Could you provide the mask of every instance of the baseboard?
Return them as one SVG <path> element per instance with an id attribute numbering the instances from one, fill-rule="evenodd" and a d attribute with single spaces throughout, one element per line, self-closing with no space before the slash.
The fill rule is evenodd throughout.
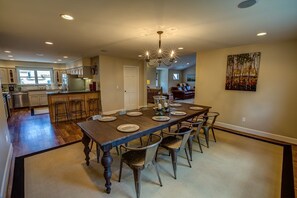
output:
<path id="1" fill-rule="evenodd" d="M 229 129 L 230 129 L 242 132 L 251 134 L 256 135 L 263 137 L 269 138 L 280 141 L 288 143 L 297 145 L 297 139 L 289 137 L 276 134 L 266 132 L 253 129 L 243 127 L 234 125 L 221 122 L 216 122 L 215 125 Z"/>
<path id="2" fill-rule="evenodd" d="M 4 175 L 2 180 L 2 184 L 0 194 L 0 198 L 5 198 L 6 196 L 8 180 L 10 171 L 11 161 L 12 161 L 13 149 L 12 144 L 10 144 L 9 151 L 7 157 L 6 163 L 4 171 Z"/>

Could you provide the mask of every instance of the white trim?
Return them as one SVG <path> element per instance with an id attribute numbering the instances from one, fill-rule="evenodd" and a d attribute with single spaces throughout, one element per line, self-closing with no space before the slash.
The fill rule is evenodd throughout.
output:
<path id="1" fill-rule="evenodd" d="M 250 134 L 257 135 L 263 137 L 271 138 L 272 139 L 281 141 L 286 142 L 292 144 L 296 144 L 297 146 L 297 139 L 289 137 L 276 134 L 266 132 L 253 129 L 243 127 L 234 125 L 221 122 L 216 122 L 215 125 L 220 126 L 225 128 L 234 130 Z"/>
<path id="2" fill-rule="evenodd" d="M 13 149 L 12 144 L 10 144 L 9 150 L 7 158 L 5 167 L 4 171 L 4 175 L 2 180 L 2 184 L 0 194 L 0 198 L 5 198 L 6 196 L 7 187 L 10 170 L 11 162 L 12 161 Z"/>

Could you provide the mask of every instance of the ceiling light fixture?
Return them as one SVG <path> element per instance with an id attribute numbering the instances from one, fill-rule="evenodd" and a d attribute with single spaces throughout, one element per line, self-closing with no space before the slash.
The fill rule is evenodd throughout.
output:
<path id="1" fill-rule="evenodd" d="M 38 54 L 40 53 L 36 54 L 38 56 L 44 56 L 44 54 Z"/>
<path id="2" fill-rule="evenodd" d="M 16 59 L 10 59 L 12 61 Z"/>
<path id="3" fill-rule="evenodd" d="M 14 56 L 12 55 L 8 55 L 8 57 L 12 58 Z"/>
<path id="4" fill-rule="evenodd" d="M 59 61 L 63 61 L 61 59 L 57 59 Z"/>
<path id="5" fill-rule="evenodd" d="M 161 47 L 161 34 L 163 34 L 163 31 L 158 31 L 157 33 L 159 36 L 159 45 L 157 53 L 152 53 L 151 55 L 149 51 L 146 51 L 145 58 L 145 60 L 149 66 L 154 66 L 158 65 L 159 66 L 162 64 L 169 66 L 174 62 L 175 58 L 175 53 L 173 49 L 170 53 L 167 53 L 164 49 L 164 52 Z"/>
<path id="6" fill-rule="evenodd" d="M 238 8 L 242 8 L 241 9 L 250 7 L 256 4 L 257 1 L 255 0 L 246 0 L 238 4 Z"/>
<path id="7" fill-rule="evenodd" d="M 11 53 L 11 51 L 7 50 L 3 52 L 7 53 Z"/>
<path id="8" fill-rule="evenodd" d="M 257 36 L 264 36 L 268 34 L 265 32 L 260 32 L 262 33 L 258 33 Z"/>
<path id="9" fill-rule="evenodd" d="M 73 19 L 75 18 L 70 15 L 64 14 L 60 14 L 60 17 L 66 20 L 75 20 Z"/>
<path id="10" fill-rule="evenodd" d="M 64 59 L 67 59 L 69 57 L 67 56 L 63 56 Z"/>
<path id="11" fill-rule="evenodd" d="M 48 45 L 53 45 L 53 42 L 47 41 L 44 43 Z"/>
<path id="12" fill-rule="evenodd" d="M 184 48 L 183 47 L 179 47 L 178 50 L 183 50 Z"/>

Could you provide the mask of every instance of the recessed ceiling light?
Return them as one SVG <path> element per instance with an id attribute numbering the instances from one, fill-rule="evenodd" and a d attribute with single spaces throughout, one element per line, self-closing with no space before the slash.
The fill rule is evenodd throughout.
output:
<path id="1" fill-rule="evenodd" d="M 7 53 L 11 53 L 11 51 L 7 50 L 3 52 Z"/>
<path id="2" fill-rule="evenodd" d="M 57 59 L 59 61 L 63 61 L 61 59 Z"/>
<path id="3" fill-rule="evenodd" d="M 242 8 L 241 9 L 250 7 L 256 4 L 257 1 L 255 0 L 246 0 L 238 4 L 238 8 Z"/>
<path id="4" fill-rule="evenodd" d="M 13 61 L 15 59 L 9 59 Z"/>
<path id="5" fill-rule="evenodd" d="M 44 43 L 48 45 L 53 45 L 53 42 L 47 41 Z"/>
<path id="6" fill-rule="evenodd" d="M 53 63 L 58 63 L 56 61 Z"/>
<path id="7" fill-rule="evenodd" d="M 44 56 L 44 54 L 38 54 L 40 53 L 36 54 L 38 56 Z"/>
<path id="8" fill-rule="evenodd" d="M 69 57 L 67 56 L 63 56 L 63 58 L 67 59 Z"/>
<path id="9" fill-rule="evenodd" d="M 142 56 L 143 55 L 139 55 L 137 56 L 141 58 Z"/>
<path id="10" fill-rule="evenodd" d="M 60 17 L 66 20 L 74 20 L 74 17 L 70 15 L 64 14 L 60 14 Z"/>
<path id="11" fill-rule="evenodd" d="M 177 61 L 174 61 L 174 63 L 177 63 Z"/>
<path id="12" fill-rule="evenodd" d="M 8 55 L 8 57 L 12 58 L 14 56 L 12 55 Z"/>
<path id="13" fill-rule="evenodd" d="M 257 36 L 264 36 L 268 34 L 265 32 L 260 32 L 262 33 L 258 33 Z"/>
<path id="14" fill-rule="evenodd" d="M 186 64 L 189 65 L 189 63 Z"/>
<path id="15" fill-rule="evenodd" d="M 183 50 L 184 48 L 183 47 L 179 47 L 178 50 Z"/>

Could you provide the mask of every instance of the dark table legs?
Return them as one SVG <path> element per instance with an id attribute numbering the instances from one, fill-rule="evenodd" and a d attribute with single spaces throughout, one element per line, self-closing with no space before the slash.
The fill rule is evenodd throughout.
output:
<path id="1" fill-rule="evenodd" d="M 111 166 L 111 165 L 113 161 L 113 160 L 110 154 L 110 149 L 105 151 L 104 150 L 103 158 L 102 156 L 101 162 L 104 168 L 104 177 L 106 181 L 105 185 L 106 189 L 106 192 L 109 194 L 111 191 L 111 184 L 110 180 L 112 175 Z"/>
<path id="2" fill-rule="evenodd" d="M 89 164 L 90 156 L 89 158 L 90 149 L 89 147 L 90 139 L 84 132 L 83 134 L 82 143 L 84 144 L 84 148 L 85 158 L 87 166 L 89 166 Z"/>

